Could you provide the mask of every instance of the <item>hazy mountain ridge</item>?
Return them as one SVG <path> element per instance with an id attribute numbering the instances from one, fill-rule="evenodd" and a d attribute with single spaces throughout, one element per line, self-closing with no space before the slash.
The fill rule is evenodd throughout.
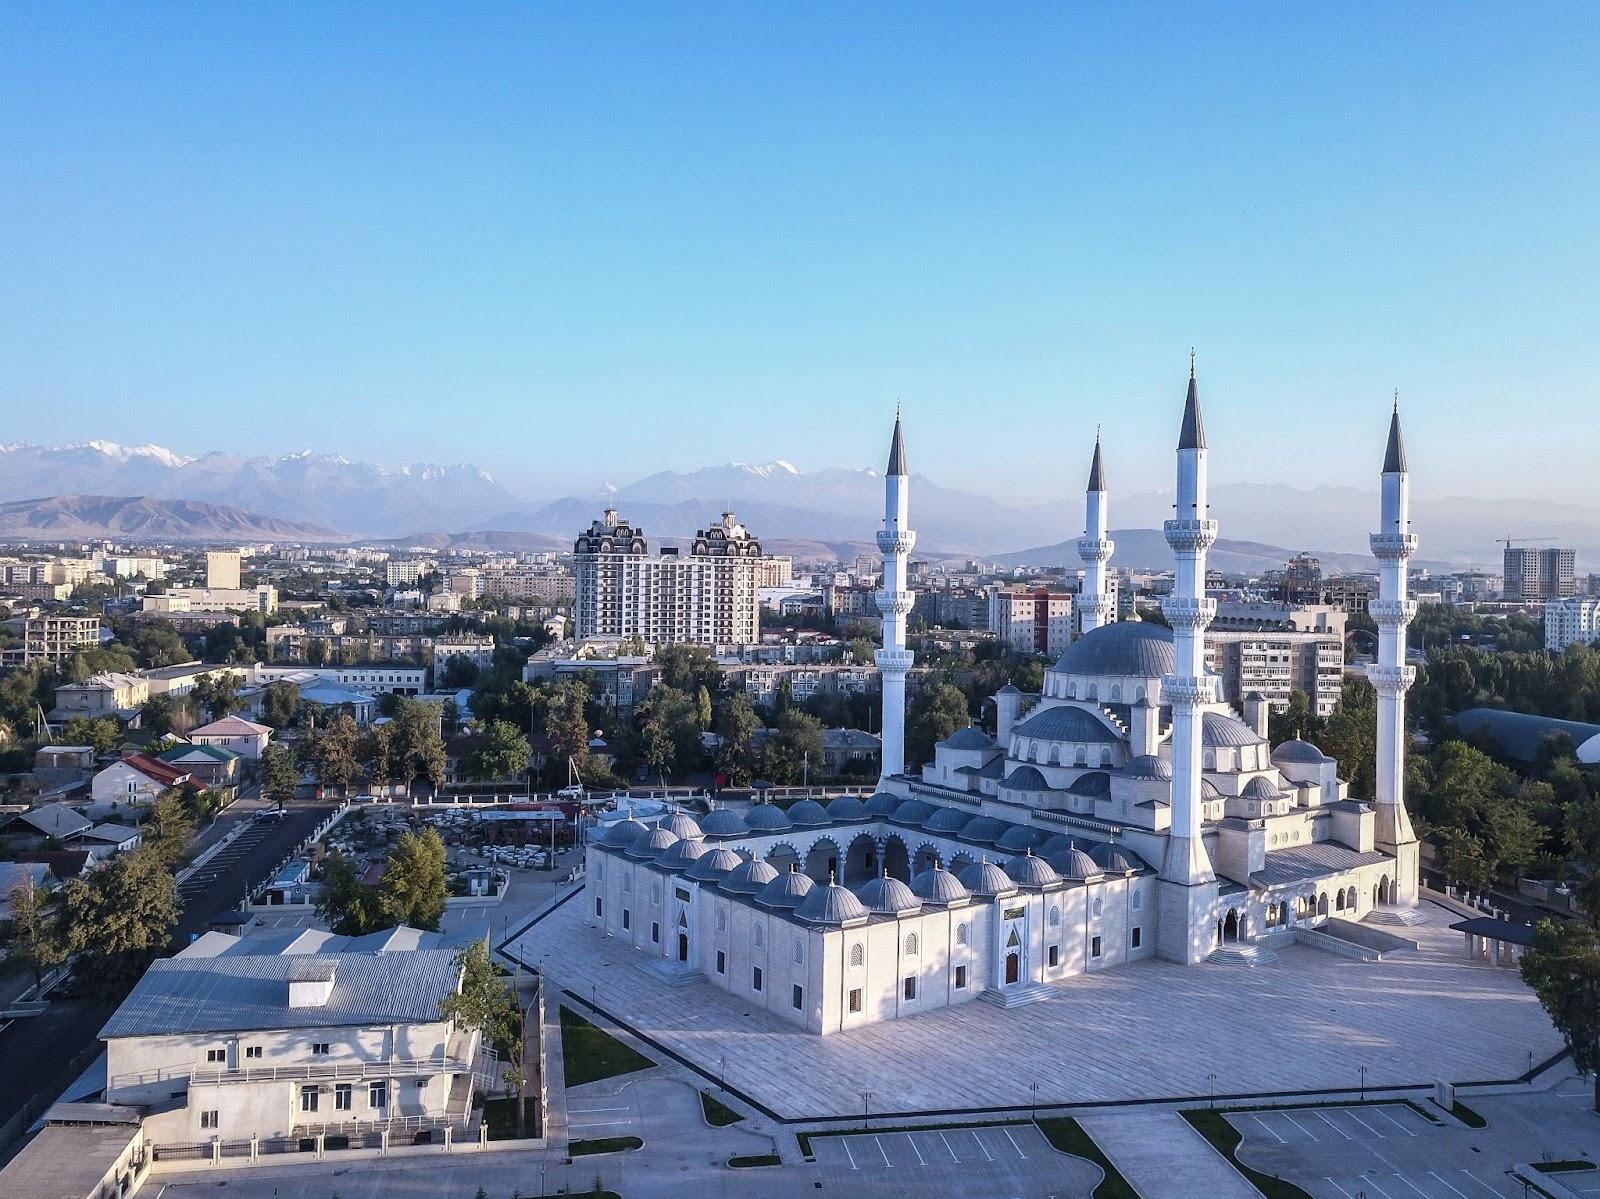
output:
<path id="1" fill-rule="evenodd" d="M 253 513 L 231 506 L 188 500 L 90 495 L 72 495 L 0 503 L 0 538 L 15 540 L 80 540 L 104 537 L 143 538 L 178 541 L 215 541 L 219 540 L 340 542 L 347 536 L 327 526 Z"/>

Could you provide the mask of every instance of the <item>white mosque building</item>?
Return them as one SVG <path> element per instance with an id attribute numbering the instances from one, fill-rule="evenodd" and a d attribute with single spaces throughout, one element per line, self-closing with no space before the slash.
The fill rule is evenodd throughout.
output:
<path id="1" fill-rule="evenodd" d="M 1391 420 L 1382 478 L 1382 526 L 1371 542 L 1381 566 L 1378 663 L 1369 670 L 1379 697 L 1377 793 L 1369 801 L 1351 797 L 1334 761 L 1301 740 L 1271 747 L 1266 736 L 1267 702 L 1253 694 L 1238 712 L 1218 698 L 1217 679 L 1205 669 L 1205 631 L 1215 607 L 1205 596 L 1206 553 L 1218 533 L 1207 504 L 1207 446 L 1192 366 L 1178 446 L 1176 513 L 1163 529 L 1177 561 L 1174 588 L 1162 608 L 1170 627 L 1110 619 L 1108 493 L 1098 438 L 1089 477 L 1085 535 L 1077 545 L 1086 568 L 1081 635 L 1046 673 L 1040 695 L 1005 687 L 996 696 L 997 736 L 969 726 L 944 741 L 916 774 L 903 766 L 905 647 L 906 559 L 913 545 L 903 430 L 897 414 L 887 474 L 882 554 L 884 777 L 872 798 L 756 805 L 744 816 L 718 808 L 699 821 L 677 813 L 652 826 L 628 819 L 612 825 L 590 852 L 586 920 L 651 957 L 665 979 L 700 977 L 813 1033 L 829 1033 L 977 999 L 1010 1006 L 1061 993 L 1075 977 L 1153 956 L 1188 964 L 1244 962 L 1272 956 L 1273 946 L 1299 940 L 1341 951 L 1382 932 L 1351 925 L 1417 923 L 1418 853 L 1402 802 L 1406 627 L 1413 613 L 1405 573 L 1417 541 L 1409 531 L 1408 477 L 1397 409 Z"/>

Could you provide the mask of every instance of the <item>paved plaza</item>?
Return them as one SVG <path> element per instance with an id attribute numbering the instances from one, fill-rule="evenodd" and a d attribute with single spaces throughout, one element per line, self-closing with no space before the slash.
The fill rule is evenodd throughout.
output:
<path id="1" fill-rule="evenodd" d="M 1424 946 L 1371 964 L 1300 946 L 1279 950 L 1277 961 L 1254 968 L 1207 964 L 1190 967 L 1152 960 L 1070 980 L 1052 1000 L 1008 1011 L 980 1002 L 822 1037 L 799 1030 L 700 980 L 673 987 L 643 968 L 647 958 L 583 925 L 583 900 L 573 900 L 539 921 L 507 947 L 530 965 L 543 963 L 552 981 L 684 1058 L 787 1119 L 860 1115 L 864 1090 L 881 1096 L 874 1113 L 1028 1107 L 1035 1083 L 1040 1105 L 1325 1089 L 1352 1090 L 1365 1086 L 1510 1079 L 1560 1050 L 1559 1037 L 1514 970 L 1467 962 L 1460 935 L 1447 929 L 1456 916 L 1426 903 L 1430 923 L 1407 931 Z"/>

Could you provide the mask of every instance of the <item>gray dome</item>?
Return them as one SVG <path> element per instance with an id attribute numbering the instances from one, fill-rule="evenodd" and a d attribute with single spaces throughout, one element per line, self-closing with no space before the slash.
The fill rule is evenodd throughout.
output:
<path id="1" fill-rule="evenodd" d="M 1243 797 L 1254 800 L 1263 801 L 1275 800 L 1282 797 L 1281 791 L 1263 776 L 1257 776 L 1249 781 L 1242 790 Z"/>
<path id="2" fill-rule="evenodd" d="M 763 802 L 753 806 L 745 816 L 745 829 L 752 831 L 787 831 L 793 827 L 791 820 L 782 810 L 770 803 Z"/>
<path id="3" fill-rule="evenodd" d="M 922 824 L 924 830 L 933 833 L 943 833 L 950 834 L 957 833 L 974 819 L 974 814 L 955 808 L 941 807 L 934 810 L 932 814 Z"/>
<path id="4" fill-rule="evenodd" d="M 839 821 L 863 820 L 869 818 L 866 805 L 853 796 L 839 796 L 826 805 L 825 811 L 832 820 Z"/>
<path id="5" fill-rule="evenodd" d="M 1018 695 L 1022 694 L 1020 690 L 1012 684 L 1008 683 L 995 693 L 996 696 L 1005 695 Z"/>
<path id="6" fill-rule="evenodd" d="M 656 859 L 656 863 L 666 869 L 677 870 L 687 869 L 699 858 L 708 852 L 703 841 L 695 839 L 681 838 Z"/>
<path id="7" fill-rule="evenodd" d="M 790 806 L 786 814 L 794 826 L 816 826 L 831 823 L 831 817 L 826 809 L 817 801 L 810 799 L 804 799 Z"/>
<path id="8" fill-rule="evenodd" d="M 1266 741 L 1249 726 L 1234 718 L 1213 712 L 1204 712 L 1202 720 L 1202 745 L 1210 747 L 1241 747 L 1262 744 Z"/>
<path id="9" fill-rule="evenodd" d="M 742 836 L 748 831 L 742 816 L 728 808 L 715 808 L 698 822 L 703 835 L 708 836 Z"/>
<path id="10" fill-rule="evenodd" d="M 957 731 L 941 743 L 947 749 L 962 751 L 977 751 L 986 750 L 994 746 L 995 742 L 978 727 L 970 725 Z"/>
<path id="11" fill-rule="evenodd" d="M 1143 870 L 1146 866 L 1142 859 L 1135 853 L 1124 846 L 1109 842 L 1095 844 L 1089 854 L 1092 860 L 1109 872 L 1125 873 Z"/>
<path id="12" fill-rule="evenodd" d="M 1033 792 L 1045 791 L 1051 788 L 1040 771 L 1029 764 L 1019 767 L 1001 782 L 1001 786 L 1013 790 Z"/>
<path id="13" fill-rule="evenodd" d="M 812 923 L 838 925 L 865 920 L 870 915 L 858 898 L 846 888 L 835 883 L 813 886 L 795 910 L 795 918 Z"/>
<path id="14" fill-rule="evenodd" d="M 722 890 L 735 894 L 754 894 L 779 877 L 779 872 L 767 861 L 755 859 L 742 863 L 723 877 L 719 885 Z"/>
<path id="15" fill-rule="evenodd" d="M 1020 853 L 1037 848 L 1044 838 L 1043 834 L 1027 826 L 1013 825 L 1004 832 L 995 842 L 997 848 L 1014 853 Z"/>
<path id="16" fill-rule="evenodd" d="M 755 895 L 755 902 L 763 907 L 789 909 L 797 907 L 815 886 L 814 880 L 799 871 L 791 870 L 780 874 L 761 888 Z"/>
<path id="17" fill-rule="evenodd" d="M 1047 857 L 1075 847 L 1076 843 L 1072 838 L 1065 834 L 1054 834 L 1044 841 L 1037 851 Z"/>
<path id="18" fill-rule="evenodd" d="M 961 884 L 973 895 L 992 896 L 1011 894 L 1017 890 L 1017 885 L 1003 869 L 986 859 L 971 866 L 959 876 Z"/>
<path id="19" fill-rule="evenodd" d="M 908 914 L 921 909 L 921 901 L 905 883 L 886 875 L 881 875 L 863 884 L 858 893 L 861 903 L 872 912 L 882 914 Z"/>
<path id="20" fill-rule="evenodd" d="M 1071 794 L 1093 798 L 1104 798 L 1110 795 L 1110 775 L 1104 771 L 1092 771 L 1080 776 L 1067 786 L 1067 791 Z"/>
<path id="21" fill-rule="evenodd" d="M 1072 880 L 1085 880 L 1103 875 L 1103 870 L 1086 851 L 1080 848 L 1072 847 L 1050 855 L 1047 859 L 1050 865 L 1062 878 Z"/>
<path id="22" fill-rule="evenodd" d="M 657 827 L 652 829 L 643 837 L 637 837 L 624 851 L 628 856 L 643 859 L 655 858 L 680 839 L 664 828 Z"/>
<path id="23" fill-rule="evenodd" d="M 907 799 L 896 808 L 891 817 L 894 822 L 911 825 L 919 826 L 935 812 L 933 806 L 922 801 L 913 799 Z"/>
<path id="24" fill-rule="evenodd" d="M 713 882 L 742 865 L 745 860 L 730 849 L 717 847 L 702 855 L 691 865 L 686 873 L 686 877 L 702 882 Z"/>
<path id="25" fill-rule="evenodd" d="M 963 839 L 972 840 L 984 843 L 992 843 L 1007 830 L 1008 825 L 992 817 L 978 816 L 963 827 L 960 834 Z"/>
<path id="26" fill-rule="evenodd" d="M 676 812 L 659 822 L 657 827 L 664 828 L 680 839 L 693 838 L 700 838 L 703 834 L 700 826 L 692 817 L 680 812 Z"/>
<path id="27" fill-rule="evenodd" d="M 1044 887 L 1060 882 L 1060 877 L 1045 860 L 1030 853 L 1011 858 L 1004 868 L 1006 875 L 1019 885 L 1033 887 Z"/>
<path id="28" fill-rule="evenodd" d="M 1062 705 L 1051 707 L 1030 716 L 1012 729 L 1012 735 L 1044 740 L 1083 743 L 1114 743 L 1121 739 L 1116 733 L 1090 712 L 1076 707 Z"/>
<path id="29" fill-rule="evenodd" d="M 1172 769 L 1170 763 L 1154 755 L 1140 755 L 1131 759 L 1126 768 L 1126 776 L 1134 779 L 1167 781 L 1172 779 Z"/>
<path id="30" fill-rule="evenodd" d="M 880 791 L 871 796 L 866 804 L 866 810 L 871 817 L 890 817 L 903 801 L 902 797 L 886 792 Z"/>
<path id="31" fill-rule="evenodd" d="M 953 873 L 941 867 L 935 866 L 914 876 L 910 884 L 913 894 L 924 901 L 946 905 L 963 902 L 970 899 L 970 894 Z"/>
<path id="32" fill-rule="evenodd" d="M 601 844 L 611 847 L 623 848 L 631 844 L 637 838 L 645 836 L 649 831 L 646 825 L 632 818 L 628 817 L 607 827 L 601 838 Z"/>
<path id="33" fill-rule="evenodd" d="M 1174 672 L 1173 636 L 1170 629 L 1148 622 L 1120 621 L 1092 630 L 1071 644 L 1056 663 L 1054 672 L 1076 675 L 1140 677 L 1155 680 Z"/>
<path id="34" fill-rule="evenodd" d="M 1317 764 L 1331 760 L 1314 745 L 1303 740 L 1296 739 L 1283 742 L 1271 754 L 1272 760 L 1298 763 Z"/>

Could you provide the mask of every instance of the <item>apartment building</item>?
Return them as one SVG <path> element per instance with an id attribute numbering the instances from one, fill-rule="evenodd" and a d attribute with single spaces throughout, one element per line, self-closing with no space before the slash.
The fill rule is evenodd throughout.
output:
<path id="1" fill-rule="evenodd" d="M 205 557 L 206 573 L 206 589 L 213 591 L 236 591 L 241 589 L 241 554 L 236 550 L 207 552 Z"/>
<path id="2" fill-rule="evenodd" d="M 995 585 L 989 591 L 988 628 L 1003 642 L 1019 652 L 1059 657 L 1073 640 L 1073 592 L 1063 588 L 1025 584 L 1007 586 Z"/>
<path id="3" fill-rule="evenodd" d="M 1504 598 L 1511 601 L 1526 601 L 1565 598 L 1576 594 L 1575 550 L 1568 548 L 1506 546 L 1503 552 Z"/>
<path id="4" fill-rule="evenodd" d="M 793 578 L 793 562 L 791 557 L 786 555 L 770 555 L 760 559 L 758 566 L 758 580 L 757 584 L 759 588 L 785 588 L 791 585 Z"/>
<path id="5" fill-rule="evenodd" d="M 573 602 L 576 592 L 576 582 L 571 571 L 548 565 L 517 565 L 486 568 L 481 573 L 483 588 L 481 594 L 489 598 L 523 603 L 536 602 L 550 605 Z"/>
<path id="6" fill-rule="evenodd" d="M 391 559 L 385 563 L 385 574 L 386 582 L 389 587 L 411 586 L 416 584 L 423 576 L 432 572 L 435 568 L 435 564 L 432 560 L 411 558 L 413 559 Z"/>
<path id="7" fill-rule="evenodd" d="M 1593 645 L 1600 637 L 1600 598 L 1572 596 L 1560 599 L 1547 600 L 1544 606 L 1545 648 L 1552 652 L 1560 652 L 1574 644 Z"/>
<path id="8" fill-rule="evenodd" d="M 66 661 L 79 651 L 99 647 L 101 639 L 101 622 L 98 616 L 47 614 L 27 618 L 23 625 L 23 644 L 6 649 L 2 663 L 7 666 L 19 666 L 38 661 Z"/>
<path id="9" fill-rule="evenodd" d="M 1344 662 L 1342 637 L 1336 633 L 1293 630 L 1234 630 L 1211 627 L 1206 636 L 1207 666 L 1221 678 L 1221 699 L 1239 705 L 1252 691 L 1261 693 L 1275 711 L 1286 709 L 1292 691 L 1305 693 L 1317 717 L 1331 716 L 1338 702 L 1342 686 Z"/>

